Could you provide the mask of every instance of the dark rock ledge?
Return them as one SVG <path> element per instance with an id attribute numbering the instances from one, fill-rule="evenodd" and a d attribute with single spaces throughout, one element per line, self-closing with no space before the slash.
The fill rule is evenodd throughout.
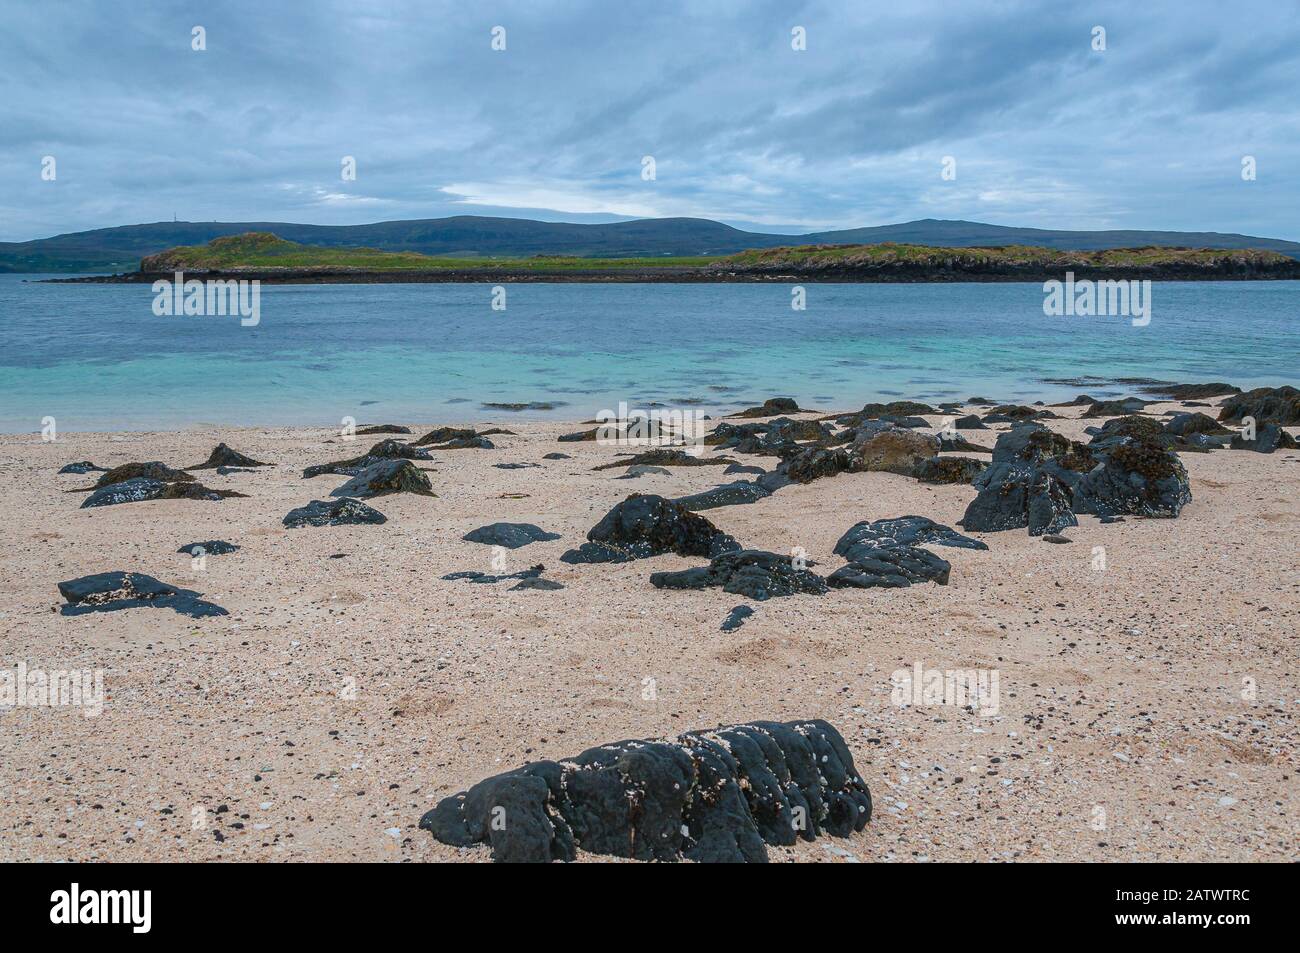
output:
<path id="1" fill-rule="evenodd" d="M 592 748 L 569 760 L 533 762 L 513 771 L 485 779 L 466 791 L 446 798 L 421 818 L 419 826 L 444 843 L 459 847 L 487 844 L 497 862 L 543 862 L 576 860 L 577 850 L 642 860 L 716 862 L 767 862 L 766 845 L 789 846 L 825 833 L 842 837 L 863 829 L 871 818 L 872 799 L 839 732 L 824 720 L 781 722 L 762 721 L 684 734 L 675 741 L 623 741 Z"/>

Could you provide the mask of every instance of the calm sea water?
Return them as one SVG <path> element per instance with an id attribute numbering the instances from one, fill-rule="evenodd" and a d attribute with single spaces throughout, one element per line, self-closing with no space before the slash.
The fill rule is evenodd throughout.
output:
<path id="1" fill-rule="evenodd" d="M 489 284 L 263 286 L 260 325 L 249 328 L 230 317 L 156 317 L 148 285 L 42 285 L 29 276 L 0 275 L 0 431 L 33 432 L 51 415 L 61 430 L 170 429 L 193 425 L 336 425 L 347 415 L 361 422 L 447 422 L 524 417 L 587 419 L 603 408 L 683 403 L 712 413 L 787 394 L 808 405 L 836 409 L 903 397 L 939 402 L 977 395 L 1022 402 L 1133 392 L 1115 378 L 1234 382 L 1245 387 L 1296 382 L 1300 368 L 1300 282 L 1156 283 L 1151 324 L 1136 328 L 1124 317 L 1045 317 L 1041 283 L 807 285 L 807 310 L 793 311 L 789 285 L 519 284 L 509 286 L 506 311 L 492 311 Z M 516 414 L 481 408 L 486 401 L 551 403 L 556 408 Z"/>

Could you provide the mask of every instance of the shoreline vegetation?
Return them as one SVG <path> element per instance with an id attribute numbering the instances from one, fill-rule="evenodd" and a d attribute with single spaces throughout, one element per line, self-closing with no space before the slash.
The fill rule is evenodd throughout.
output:
<path id="1" fill-rule="evenodd" d="M 859 245 L 808 245 L 757 249 L 721 256 L 602 258 L 554 255 L 506 258 L 446 258 L 418 253 L 303 245 L 261 231 L 214 239 L 204 245 L 182 246 L 142 258 L 138 272 L 45 280 L 54 283 L 145 283 L 172 278 L 177 271 L 196 277 L 255 280 L 271 283 L 514 282 L 751 282 L 774 281 L 842 282 L 901 282 L 1046 281 L 1072 273 L 1079 279 L 1146 280 L 1300 280 L 1300 260 L 1267 250 L 1155 247 L 1076 251 L 1018 245 L 990 247 L 940 247 L 889 242 Z"/>

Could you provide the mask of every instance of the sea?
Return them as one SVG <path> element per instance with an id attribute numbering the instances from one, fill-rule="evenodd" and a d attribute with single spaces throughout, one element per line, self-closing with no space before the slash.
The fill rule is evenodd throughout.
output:
<path id="1" fill-rule="evenodd" d="M 1136 394 L 1145 382 L 1228 382 L 1244 387 L 1295 384 L 1300 376 L 1300 281 L 1155 282 L 1150 291 L 1150 321 L 1123 316 L 1047 315 L 1043 283 L 805 284 L 801 298 L 792 284 L 534 283 L 262 285 L 256 326 L 229 315 L 158 315 L 149 284 L 45 283 L 40 275 L 0 275 L 0 433 L 39 433 L 51 417 L 60 431 L 172 430 L 200 426 L 338 426 L 340 422 L 436 424 L 545 418 L 584 421 L 606 411 L 679 407 L 714 416 L 783 395 L 827 412 L 904 398 L 936 403 L 978 397 L 1021 403 Z"/>

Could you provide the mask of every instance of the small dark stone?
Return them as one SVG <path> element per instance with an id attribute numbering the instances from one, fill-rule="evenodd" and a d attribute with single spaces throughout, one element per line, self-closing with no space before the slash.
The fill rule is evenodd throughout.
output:
<path id="1" fill-rule="evenodd" d="M 1216 436 L 1232 435 L 1234 431 L 1224 426 L 1213 418 L 1205 414 L 1197 412 L 1175 413 L 1164 425 L 1164 431 L 1178 437 L 1189 437 L 1195 434 L 1202 434 Z"/>
<path id="2" fill-rule="evenodd" d="M 742 550 L 724 553 L 714 558 L 708 566 L 676 571 L 652 573 L 650 583 L 657 588 L 680 589 L 700 589 L 720 586 L 724 592 L 745 596 L 760 601 L 773 597 L 791 596 L 797 593 L 819 595 L 827 591 L 826 581 L 808 569 L 797 568 L 792 557 L 759 550 Z"/>
<path id="3" fill-rule="evenodd" d="M 395 460 L 381 460 L 364 469 L 342 486 L 332 492 L 331 496 L 367 498 L 401 492 L 407 492 L 427 496 L 434 496 L 428 477 L 408 459 Z"/>
<path id="4" fill-rule="evenodd" d="M 981 541 L 963 535 L 946 526 L 924 517 L 905 516 L 873 521 L 861 521 L 848 530 L 836 543 L 833 552 L 850 561 L 856 560 L 859 554 L 892 547 L 910 547 L 928 545 L 940 545 L 977 550 L 987 550 L 989 546 Z"/>
<path id="5" fill-rule="evenodd" d="M 735 607 L 730 611 L 720 626 L 720 631 L 727 632 L 735 631 L 743 625 L 745 620 L 754 614 L 754 610 L 748 606 L 742 604 Z"/>
<path id="6" fill-rule="evenodd" d="M 77 615 L 91 612 L 112 611 L 143 606 L 173 609 L 181 614 L 196 618 L 228 615 L 227 609 L 198 598 L 200 593 L 171 586 L 143 573 L 114 571 L 96 574 L 58 583 L 58 587 L 67 604 L 62 607 L 62 615 Z"/>
<path id="7" fill-rule="evenodd" d="M 205 462 L 187 469 L 214 469 L 221 466 L 247 468 L 267 466 L 270 464 L 257 461 L 239 452 L 234 450 L 224 443 L 220 443 L 211 453 L 209 457 Z"/>
<path id="8" fill-rule="evenodd" d="M 955 420 L 953 425 L 955 429 L 964 430 L 984 430 L 991 429 L 977 416 L 973 414 L 960 417 Z"/>
<path id="9" fill-rule="evenodd" d="M 1233 436 L 1228 447 L 1234 450 L 1247 450 L 1267 454 L 1279 449 L 1297 449 L 1297 442 L 1287 431 L 1272 422 L 1257 425 L 1255 439 L 1247 439 L 1239 433 Z"/>
<path id="10" fill-rule="evenodd" d="M 541 575 L 545 568 L 543 564 L 539 564 L 527 569 L 508 574 L 494 575 L 476 571 L 463 571 L 450 573 L 440 578 L 446 581 L 453 581 L 466 579 L 473 583 L 492 584 L 509 579 L 523 580 L 536 579 Z"/>
<path id="11" fill-rule="evenodd" d="M 188 499 L 214 501 L 235 497 L 246 497 L 243 493 L 227 490 L 215 490 L 194 482 L 176 482 L 170 483 L 144 478 L 136 478 L 98 488 L 83 502 L 80 508 L 92 508 L 125 503 L 167 499 Z"/>
<path id="12" fill-rule="evenodd" d="M 544 454 L 543 459 L 553 460 L 572 459 L 570 455 L 558 452 Z"/>
<path id="13" fill-rule="evenodd" d="M 106 471 L 94 484 L 95 489 L 136 479 L 145 479 L 162 482 L 192 482 L 196 478 L 184 471 L 174 469 L 160 462 L 154 461 L 143 463 L 127 463 Z"/>
<path id="14" fill-rule="evenodd" d="M 978 445 L 959 435 L 955 435 L 938 433 L 940 452 L 964 452 L 993 453 L 992 449 Z"/>
<path id="15" fill-rule="evenodd" d="M 969 484 L 990 466 L 988 462 L 966 457 L 935 457 L 923 460 L 916 464 L 913 474 L 919 482 L 933 484 Z"/>
<path id="16" fill-rule="evenodd" d="M 475 529 L 462 537 L 466 541 L 502 546 L 509 549 L 515 549 L 537 541 L 549 541 L 559 539 L 559 534 L 547 532 L 533 524 L 498 522 Z"/>
<path id="17" fill-rule="evenodd" d="M 1111 417 L 1129 415 L 1140 413 L 1151 401 L 1131 397 L 1117 400 L 1100 401 L 1090 406 L 1083 414 L 1082 418 Z"/>
<path id="18" fill-rule="evenodd" d="M 107 472 L 107 468 L 100 467 L 90 461 L 81 461 L 68 464 L 62 467 L 58 472 L 60 474 L 83 474 L 94 471 L 101 472 Z"/>
<path id="19" fill-rule="evenodd" d="M 192 543 L 181 547 L 177 550 L 178 553 L 195 556 L 194 550 L 198 549 L 202 551 L 196 555 L 221 555 L 233 553 L 241 548 L 237 545 L 221 540 L 208 540 L 208 541 Z"/>
<path id="20" fill-rule="evenodd" d="M 748 408 L 733 415 L 734 417 L 749 418 L 768 417 L 791 413 L 799 413 L 800 409 L 794 399 L 786 397 L 777 397 L 765 401 L 761 406 Z"/>
<path id="21" fill-rule="evenodd" d="M 893 546 L 874 549 L 860 546 L 853 548 L 853 560 L 833 573 L 825 580 L 830 587 L 839 588 L 906 587 L 918 582 L 932 581 L 940 585 L 948 585 L 951 567 L 949 563 L 925 549 L 911 546 Z"/>
<path id="22" fill-rule="evenodd" d="M 416 460 L 427 461 L 433 459 L 428 452 L 416 446 L 391 439 L 387 439 L 374 444 L 365 454 L 344 460 L 309 467 L 303 470 L 303 478 L 308 479 L 327 474 L 355 476 L 370 467 L 387 460 Z"/>
<path id="23" fill-rule="evenodd" d="M 733 505 L 752 504 L 771 495 L 771 491 L 757 483 L 745 481 L 738 481 L 698 493 L 678 498 L 676 501 L 690 511 L 695 512 Z"/>
<path id="24" fill-rule="evenodd" d="M 678 466 L 683 467 L 692 467 L 720 465 L 724 466 L 736 462 L 726 457 L 706 458 L 677 448 L 655 448 L 635 455 L 628 459 L 604 464 L 591 468 L 597 471 L 635 465 L 642 465 L 666 467 Z"/>
<path id="25" fill-rule="evenodd" d="M 492 464 L 496 468 L 506 470 L 510 470 L 530 468 L 537 468 L 541 465 L 529 462 L 514 462 L 510 463 L 502 463 Z"/>
<path id="26" fill-rule="evenodd" d="M 376 525 L 385 523 L 387 519 L 383 514 L 356 499 L 344 498 L 328 501 L 318 500 L 291 511 L 284 517 L 283 524 L 289 528 L 297 528 L 307 526 L 326 526 L 360 524 Z"/>
<path id="27" fill-rule="evenodd" d="M 628 467 L 625 473 L 615 479 L 636 479 L 644 476 L 653 475 L 671 475 L 671 471 L 663 467 L 644 465 L 636 465 Z"/>
<path id="28" fill-rule="evenodd" d="M 1003 419 L 1003 423 L 1007 420 L 1014 421 L 1023 421 L 1054 418 L 1059 417 L 1052 412 L 1039 407 L 1008 404 L 1002 404 L 994 407 L 984 421 L 988 422 L 993 415 Z"/>
<path id="29" fill-rule="evenodd" d="M 1064 536 L 1053 534 L 1044 534 L 1041 538 L 1044 542 L 1056 544 L 1067 544 L 1072 542 L 1072 540 Z"/>
<path id="30" fill-rule="evenodd" d="M 537 577 L 531 577 L 523 579 L 515 585 L 511 587 L 508 591 L 528 590 L 542 590 L 551 591 L 565 589 L 564 585 L 555 581 Z"/>
<path id="31" fill-rule="evenodd" d="M 491 409 L 518 412 L 529 410 L 552 410 L 564 405 L 564 402 L 531 401 L 527 402 L 486 402 L 480 405 L 484 409 Z"/>
<path id="32" fill-rule="evenodd" d="M 1172 400 L 1185 401 L 1223 396 L 1241 393 L 1240 388 L 1221 382 L 1198 384 L 1155 384 L 1142 386 L 1138 388 L 1142 392 L 1165 397 Z"/>
<path id="33" fill-rule="evenodd" d="M 369 425 L 355 431 L 356 435 L 375 435 L 384 434 L 407 435 L 411 434 L 412 430 L 408 427 L 398 425 L 386 424 L 379 425 Z"/>

